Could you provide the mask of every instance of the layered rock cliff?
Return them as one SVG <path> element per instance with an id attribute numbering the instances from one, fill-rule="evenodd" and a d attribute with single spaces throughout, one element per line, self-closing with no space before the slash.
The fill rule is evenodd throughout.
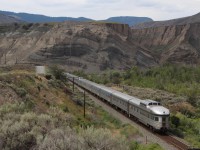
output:
<path id="1" fill-rule="evenodd" d="M 91 72 L 109 69 L 126 69 L 136 65 L 144 67 L 155 66 L 156 64 L 154 57 L 146 50 L 131 41 L 131 31 L 128 25 L 121 24 L 101 23 L 88 23 L 68 22 L 63 23 L 35 24 L 25 24 L 21 25 L 17 24 L 10 26 L 2 26 L 0 32 L 0 50 L 1 64 L 5 63 L 9 64 L 30 62 L 33 63 L 40 63 L 47 64 L 56 63 L 61 64 L 70 69 L 84 69 Z"/>
<path id="2" fill-rule="evenodd" d="M 193 23 L 191 24 L 180 25 L 164 26 L 156 27 L 140 29 L 132 29 L 132 40 L 137 43 L 141 46 L 147 48 L 156 59 L 159 64 L 162 64 L 167 62 L 171 63 L 188 64 L 199 64 L 200 56 L 199 58 L 200 50 L 200 23 Z"/>
<path id="3" fill-rule="evenodd" d="M 31 63 L 37 63 L 50 65 L 55 63 L 60 64 L 71 70 L 83 69 L 89 72 L 96 72 L 104 70 L 115 69 L 122 70 L 130 68 L 134 66 L 144 67 L 145 68 L 160 65 L 166 63 L 197 65 L 200 64 L 200 22 L 193 23 L 195 22 L 180 25 L 158 26 L 139 29 L 131 29 L 128 25 L 112 23 L 86 22 L 65 22 L 63 23 L 22 24 L 2 25 L 0 27 L 0 64 Z"/>

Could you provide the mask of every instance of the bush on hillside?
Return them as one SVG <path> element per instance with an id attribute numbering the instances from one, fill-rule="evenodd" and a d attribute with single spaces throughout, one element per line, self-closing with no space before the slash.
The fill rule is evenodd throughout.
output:
<path id="1" fill-rule="evenodd" d="M 66 77 L 64 73 L 65 73 L 65 71 L 57 66 L 53 65 L 55 66 L 51 66 L 49 69 L 50 72 L 57 80 L 66 81 Z"/>
<path id="2" fill-rule="evenodd" d="M 24 108 L 26 107 L 24 103 L 18 103 L 14 104 L 6 104 L 0 107 L 0 116 L 1 114 L 0 123 L 0 139 L 2 143 L 2 149 L 16 150 L 17 149 L 23 150 L 32 149 L 36 150 L 57 149 L 63 150 L 70 149 L 76 150 L 83 149 L 81 150 L 95 149 L 124 150 L 128 149 L 128 145 L 125 141 L 125 137 L 117 136 L 113 137 L 111 132 L 107 129 L 99 128 L 101 129 L 95 129 L 94 127 L 80 128 L 78 127 L 73 129 L 74 120 L 73 117 L 66 113 L 55 107 L 51 108 L 47 114 L 41 114 L 39 115 L 33 112 L 28 112 Z"/>

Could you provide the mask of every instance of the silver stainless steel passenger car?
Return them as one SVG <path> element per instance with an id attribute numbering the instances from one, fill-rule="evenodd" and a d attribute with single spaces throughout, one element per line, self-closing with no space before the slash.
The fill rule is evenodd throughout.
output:
<path id="1" fill-rule="evenodd" d="M 67 78 L 71 81 L 90 92 L 103 99 L 112 105 L 122 110 L 127 113 L 129 117 L 133 117 L 135 118 L 142 123 L 147 126 L 154 130 L 168 131 L 169 127 L 169 119 L 170 113 L 168 109 L 164 107 L 158 102 L 151 100 L 142 100 L 137 98 L 115 90 L 107 87 L 103 85 L 101 85 L 68 73 L 66 73 Z"/>

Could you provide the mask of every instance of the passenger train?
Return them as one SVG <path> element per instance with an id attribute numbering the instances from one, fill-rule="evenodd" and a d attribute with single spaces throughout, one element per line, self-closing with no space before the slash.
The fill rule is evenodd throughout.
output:
<path id="1" fill-rule="evenodd" d="M 139 121 L 153 130 L 155 130 L 165 132 L 169 129 L 169 118 L 170 114 L 169 109 L 166 108 L 162 106 L 159 102 L 152 100 L 146 99 L 148 100 L 142 100 L 137 98 L 115 90 L 107 87 L 90 81 L 74 75 L 67 73 L 66 74 L 67 78 L 74 83 L 90 92 L 103 99 L 112 105 L 124 111 L 129 117 L 133 117 Z"/>

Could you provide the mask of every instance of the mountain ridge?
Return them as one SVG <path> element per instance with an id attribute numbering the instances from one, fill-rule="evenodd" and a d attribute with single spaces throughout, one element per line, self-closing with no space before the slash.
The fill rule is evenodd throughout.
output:
<path id="1" fill-rule="evenodd" d="M 132 26 L 139 23 L 144 22 L 149 22 L 153 21 L 151 18 L 147 17 L 142 17 L 128 16 L 120 16 L 116 17 L 111 17 L 105 20 L 102 20 L 106 22 L 107 20 L 107 22 L 111 22 L 124 23 L 130 25 L 128 26 Z"/>
<path id="2" fill-rule="evenodd" d="M 102 22 L 114 22 L 118 23 L 129 24 L 129 26 L 131 26 L 135 24 L 150 21 L 152 21 L 152 19 L 147 17 L 137 17 L 129 16 L 111 17 L 110 18 L 103 20 L 96 20 L 88 18 L 82 17 L 75 18 L 71 17 L 53 17 L 37 14 L 21 13 L 17 13 L 6 11 L 1 11 L 0 9 L 0 14 L 2 14 L 14 17 L 23 21 L 31 23 L 38 23 L 51 22 L 55 22 L 72 21 L 77 21 L 86 22 L 91 21 Z"/>
<path id="3" fill-rule="evenodd" d="M 18 23 L 22 22 L 22 21 L 14 17 L 5 15 L 4 14 L 0 14 L 0 24 L 4 24 L 13 23 Z"/>
<path id="4" fill-rule="evenodd" d="M 70 20 L 73 21 L 92 21 L 92 19 L 81 17 L 77 18 L 69 17 L 53 17 L 37 14 L 21 13 L 17 13 L 6 11 L 0 11 L 0 14 L 2 14 L 18 18 L 26 22 L 35 23 L 53 22 L 61 22 Z"/>
<path id="5" fill-rule="evenodd" d="M 170 20 L 160 21 L 156 21 L 146 22 L 132 26 L 133 29 L 151 28 L 156 27 L 167 26 L 180 25 L 189 24 L 193 23 L 200 22 L 200 13 L 198 13 L 196 14 L 191 16 L 180 18 Z"/>

